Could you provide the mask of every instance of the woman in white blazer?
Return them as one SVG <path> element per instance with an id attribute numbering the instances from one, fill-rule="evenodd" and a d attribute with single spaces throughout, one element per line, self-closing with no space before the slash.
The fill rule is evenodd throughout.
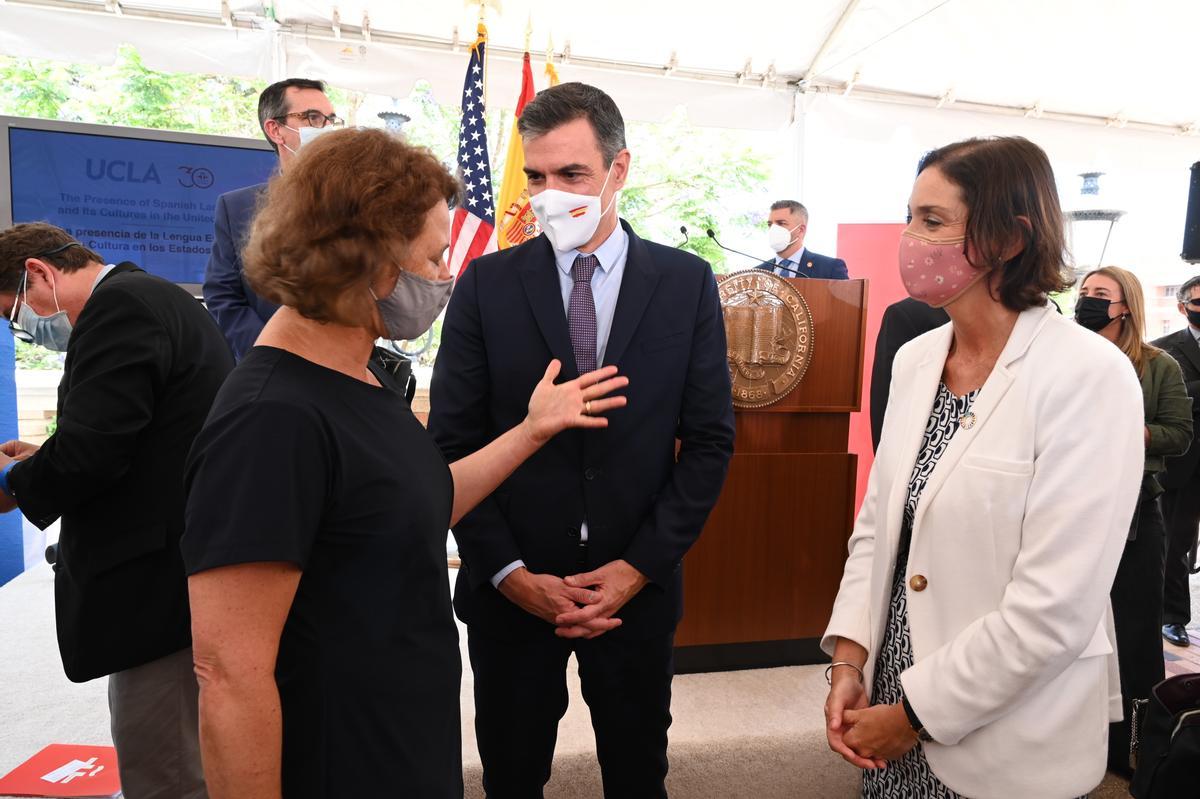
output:
<path id="1" fill-rule="evenodd" d="M 863 797 L 969 797 L 973 799 L 1067 799 L 1085 794 L 1104 778 L 1108 722 L 1120 713 L 1120 689 L 1109 631 L 1109 594 L 1141 485 L 1143 418 L 1141 389 L 1129 362 L 1116 348 L 1055 312 L 1046 296 L 1071 284 L 1064 266 L 1063 220 L 1050 164 L 1041 149 L 1021 137 L 963 141 L 937 150 L 924 159 L 910 199 L 911 221 L 900 242 L 900 273 L 910 295 L 948 312 L 951 322 L 912 341 L 897 353 L 881 441 L 849 549 L 845 571 L 822 647 L 833 657 L 826 711 L 829 746 L 864 771 Z"/>

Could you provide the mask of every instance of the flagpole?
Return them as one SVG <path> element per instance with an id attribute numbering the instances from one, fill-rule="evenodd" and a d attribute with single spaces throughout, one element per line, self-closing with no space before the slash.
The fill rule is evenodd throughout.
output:
<path id="1" fill-rule="evenodd" d="M 479 11 L 478 16 L 476 48 L 482 41 L 486 46 L 487 31 L 485 23 L 486 0 L 479 0 Z M 483 60 L 483 77 L 482 75 L 483 89 L 482 96 L 485 110 L 488 104 L 487 85 L 488 66 L 490 59 L 486 59 L 486 50 Z"/>

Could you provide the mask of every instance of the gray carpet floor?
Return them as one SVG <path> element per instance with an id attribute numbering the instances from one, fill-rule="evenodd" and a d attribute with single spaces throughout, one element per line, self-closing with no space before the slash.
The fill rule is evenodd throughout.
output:
<path id="1" fill-rule="evenodd" d="M 824 740 L 822 709 L 826 689 L 821 666 L 813 666 L 680 676 L 674 681 L 668 788 L 673 799 L 849 799 L 858 795 L 858 772 L 829 751 Z M 105 679 L 77 685 L 63 677 L 54 635 L 52 572 L 43 563 L 0 589 L 0 774 L 6 773 L 50 742 L 110 744 Z M 546 791 L 546 799 L 583 799 L 602 796 L 592 733 L 573 663 L 569 677 L 571 705 L 561 725 L 553 775 Z M 480 768 L 473 732 L 472 680 L 465 656 L 462 713 L 466 799 L 481 799 Z M 1129 796 L 1122 782 L 1111 777 L 1091 795 L 1097 799 Z"/>

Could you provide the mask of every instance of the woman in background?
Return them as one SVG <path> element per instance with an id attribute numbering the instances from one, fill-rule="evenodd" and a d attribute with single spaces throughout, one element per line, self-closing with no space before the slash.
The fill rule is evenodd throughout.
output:
<path id="1" fill-rule="evenodd" d="M 1166 353 L 1145 342 L 1144 294 L 1137 276 L 1126 270 L 1111 266 L 1091 271 L 1083 280 L 1074 320 L 1116 345 L 1129 358 L 1141 382 L 1144 406 L 1144 472 L 1138 504 L 1111 591 L 1124 715 L 1123 720 L 1110 724 L 1108 765 L 1111 771 L 1130 776 L 1130 741 L 1131 700 L 1149 698 L 1151 688 L 1166 677 L 1160 637 L 1164 572 L 1164 523 L 1158 498 L 1162 491 L 1156 476 L 1164 470 L 1164 458 L 1185 453 L 1192 441 L 1193 419 L 1179 364 Z"/>

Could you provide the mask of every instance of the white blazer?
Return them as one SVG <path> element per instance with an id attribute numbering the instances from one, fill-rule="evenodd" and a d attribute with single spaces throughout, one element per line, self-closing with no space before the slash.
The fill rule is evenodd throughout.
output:
<path id="1" fill-rule="evenodd" d="M 974 404 L 975 426 L 957 431 L 928 480 L 916 510 L 905 582 L 914 665 L 902 674 L 904 693 L 935 742 L 923 744 L 930 767 L 948 787 L 973 799 L 1063 799 L 1088 793 L 1104 778 L 1108 722 L 1122 717 L 1109 614 L 1109 594 L 1139 494 L 1144 460 L 1142 391 L 1129 359 L 1111 343 L 1044 306 L 1024 311 Z M 822 648 L 831 655 L 838 636 L 851 639 L 869 650 L 866 673 L 868 688 L 887 621 L 891 584 L 909 481 L 941 378 L 953 331 L 949 323 L 908 343 L 897 354 L 881 442 L 849 547 L 849 557 Z M 911 579 L 923 575 L 927 587 L 915 591 Z"/>

